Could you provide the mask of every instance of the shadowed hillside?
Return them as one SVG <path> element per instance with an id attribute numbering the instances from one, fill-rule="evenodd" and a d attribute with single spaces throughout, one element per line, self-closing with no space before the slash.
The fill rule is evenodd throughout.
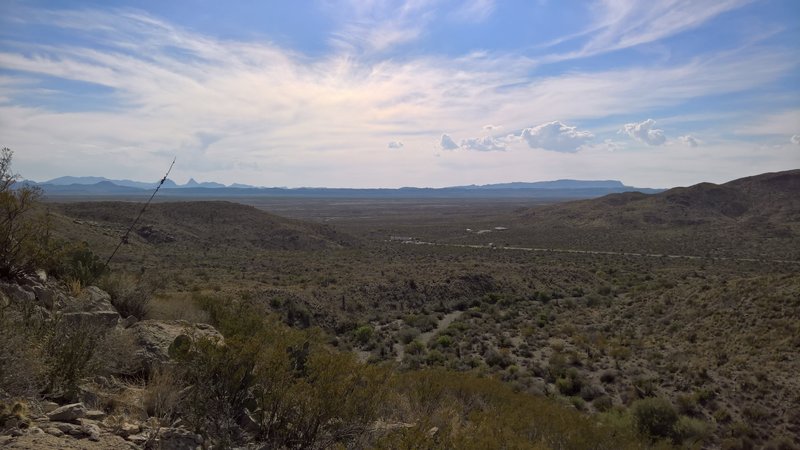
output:
<path id="1" fill-rule="evenodd" d="M 151 244 L 201 247 L 205 248 L 222 246 L 279 250 L 314 250 L 352 245 L 355 240 L 326 226 L 282 218 L 243 204 L 220 201 L 207 202 L 194 201 L 190 202 L 160 203 L 150 205 L 132 233 L 142 240 Z M 75 220 L 80 224 L 103 228 L 105 232 L 118 232 L 120 236 L 140 211 L 142 203 L 116 202 L 88 202 L 84 203 L 53 204 L 54 209 Z"/>

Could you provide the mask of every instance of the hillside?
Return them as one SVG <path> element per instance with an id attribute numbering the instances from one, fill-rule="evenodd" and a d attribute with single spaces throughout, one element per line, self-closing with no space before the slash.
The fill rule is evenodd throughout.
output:
<path id="1" fill-rule="evenodd" d="M 601 198 L 564 203 L 519 211 L 516 224 L 518 229 L 513 231 L 514 241 L 519 243 L 593 250 L 619 250 L 673 254 L 745 257 L 800 260 L 800 251 L 794 243 L 800 236 L 800 169 L 748 177 L 722 184 L 702 183 L 693 186 L 676 188 L 650 195 L 634 192 L 611 194 Z"/>
<path id="2" fill-rule="evenodd" d="M 334 248 L 352 244 L 354 240 L 329 227 L 279 217 L 246 205 L 221 201 L 209 202 L 180 202 L 151 204 L 133 231 L 140 238 L 152 244 L 174 244 L 179 245 L 249 247 L 260 249 L 289 250 L 304 250 Z M 122 202 L 93 202 L 83 203 L 53 204 L 54 209 L 71 218 L 120 231 L 126 229 L 142 208 L 140 203 Z"/>

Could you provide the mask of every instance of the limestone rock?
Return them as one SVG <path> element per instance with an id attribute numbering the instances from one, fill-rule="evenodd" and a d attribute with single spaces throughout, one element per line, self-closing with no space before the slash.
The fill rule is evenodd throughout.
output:
<path id="1" fill-rule="evenodd" d="M 81 418 L 85 417 L 87 411 L 85 407 L 82 403 L 71 404 L 65 405 L 54 410 L 47 414 L 47 416 L 50 420 L 58 422 L 74 422 Z"/>
<path id="2" fill-rule="evenodd" d="M 126 330 L 134 335 L 136 344 L 139 348 L 136 353 L 145 372 L 150 372 L 153 368 L 170 361 L 170 348 L 178 337 L 187 336 L 193 340 L 205 338 L 222 343 L 224 337 L 213 327 L 206 324 L 191 324 L 185 321 L 175 320 L 170 321 L 150 320 L 144 320 L 136 323 Z"/>
<path id="3" fill-rule="evenodd" d="M 110 295 L 104 291 L 94 286 L 88 286 L 81 294 L 81 295 L 67 306 L 63 315 L 63 319 L 66 323 L 87 324 L 98 324 L 107 327 L 113 327 L 117 325 L 120 319 L 120 315 L 112 305 Z"/>
<path id="4" fill-rule="evenodd" d="M 98 425 L 93 423 L 87 423 L 82 426 L 81 430 L 84 434 L 88 436 L 89 440 L 96 441 L 100 440 L 101 431 Z"/>
<path id="5" fill-rule="evenodd" d="M 86 418 L 92 420 L 102 420 L 108 415 L 104 412 L 99 410 L 90 410 L 86 412 Z"/>

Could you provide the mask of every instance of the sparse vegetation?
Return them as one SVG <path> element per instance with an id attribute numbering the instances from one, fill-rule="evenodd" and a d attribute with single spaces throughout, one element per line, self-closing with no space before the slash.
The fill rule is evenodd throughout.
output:
<path id="1" fill-rule="evenodd" d="M 487 448 L 500 441 L 512 448 L 637 448 L 664 446 L 743 448 L 751 446 L 799 444 L 792 432 L 800 421 L 791 407 L 797 396 L 770 393 L 799 391 L 796 357 L 800 288 L 796 265 L 762 261 L 643 257 L 633 255 L 521 251 L 441 245 L 410 245 L 384 241 L 387 235 L 416 235 L 441 243 L 472 243 L 476 238 L 461 231 L 468 226 L 487 229 L 502 218 L 505 224 L 521 213 L 510 206 L 483 205 L 463 217 L 443 219 L 412 206 L 402 219 L 377 213 L 372 220 L 343 218 L 336 228 L 282 219 L 251 208 L 226 203 L 158 204 L 143 217 L 147 234 L 133 236 L 106 274 L 99 274 L 98 261 L 116 243 L 131 205 L 102 203 L 50 204 L 52 234 L 63 242 L 49 282 L 65 294 L 49 305 L 12 300 L 3 288 L 0 319 L 0 397 L 74 398 L 94 383 L 110 385 L 98 401 L 117 417 L 145 416 L 150 430 L 180 422 L 218 446 L 234 446 L 256 441 L 285 448 Z M 110 304 L 124 318 L 135 316 L 189 331 L 194 324 L 211 323 L 223 336 L 222 341 L 182 331 L 169 352 L 172 364 L 137 365 L 135 336 L 120 325 L 107 330 L 64 321 L 59 308 L 73 304 L 92 279 L 110 294 Z M 573 245 L 593 248 L 596 229 L 571 229 Z M 509 229 L 504 236 L 511 242 L 531 231 Z M 306 211 L 326 218 L 325 210 Z M 241 218 L 240 227 L 225 214 Z M 152 239 L 159 232 L 173 239 Z M 723 249 L 735 257 L 735 245 Z M 136 331 L 135 319 L 124 324 Z"/>

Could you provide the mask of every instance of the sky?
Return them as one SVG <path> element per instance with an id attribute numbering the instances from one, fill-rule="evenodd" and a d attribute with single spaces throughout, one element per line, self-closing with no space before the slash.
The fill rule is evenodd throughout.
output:
<path id="1" fill-rule="evenodd" d="M 0 1 L 0 145 L 14 150 L 14 169 L 24 178 L 40 181 L 66 175 L 149 181 L 160 179 L 175 157 L 172 179 L 294 187 L 428 187 L 562 179 L 617 179 L 638 187 L 674 187 L 708 181 L 717 183 L 759 173 L 800 168 L 800 2 L 793 0 L 397 0 L 79 1 Z"/>

